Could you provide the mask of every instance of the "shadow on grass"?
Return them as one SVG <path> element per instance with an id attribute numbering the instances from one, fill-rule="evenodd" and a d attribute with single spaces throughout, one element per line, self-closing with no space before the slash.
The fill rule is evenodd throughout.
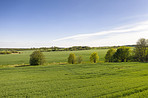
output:
<path id="1" fill-rule="evenodd" d="M 37 65 L 20 65 L 18 66 L 14 66 L 17 67 L 23 67 L 34 66 L 39 66 Z"/>

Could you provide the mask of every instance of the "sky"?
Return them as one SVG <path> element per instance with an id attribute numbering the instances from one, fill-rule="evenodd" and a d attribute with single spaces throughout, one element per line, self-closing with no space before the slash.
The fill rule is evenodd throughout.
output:
<path id="1" fill-rule="evenodd" d="M 136 44 L 137 40 L 141 38 L 145 38 L 148 39 L 148 0 L 0 0 L 0 48 L 20 48 L 43 47 L 47 47 L 56 46 L 60 47 L 81 46 L 89 46 L 94 47 L 107 46 L 130 45 Z"/>

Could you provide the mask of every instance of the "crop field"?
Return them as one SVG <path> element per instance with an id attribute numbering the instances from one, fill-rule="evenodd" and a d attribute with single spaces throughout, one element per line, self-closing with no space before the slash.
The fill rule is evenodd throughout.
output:
<path id="1" fill-rule="evenodd" d="M 44 52 L 45 57 L 48 64 L 37 66 L 28 66 L 10 67 L 6 65 L 13 65 L 18 64 L 22 65 L 25 64 L 29 64 L 29 55 L 34 51 L 24 51 L 20 54 L 16 54 L 0 55 L 0 98 L 6 97 L 15 98 L 45 98 L 43 97 L 52 98 L 94 98 L 98 97 L 103 98 L 118 98 L 122 97 L 131 98 L 144 98 L 148 97 L 148 63 L 129 62 L 119 63 L 104 63 L 104 57 L 106 53 L 107 49 L 98 49 L 100 50 L 95 50 L 73 51 L 68 51 Z M 61 62 L 67 62 L 67 58 L 70 53 L 75 53 L 77 56 L 82 55 L 84 63 L 80 64 L 67 64 L 65 63 L 55 64 Z M 89 61 L 90 54 L 94 52 L 98 52 L 100 60 L 97 64 L 91 64 Z M 7 67 L 1 67 L 5 65 Z"/>
<path id="2" fill-rule="evenodd" d="M 92 98 L 96 97 L 107 98 L 105 97 L 112 98 L 126 97 L 129 98 L 146 98 L 147 95 L 148 97 L 148 63 L 100 63 L 96 64 L 75 64 L 57 65 L 39 66 L 17 67 L 0 68 L 0 96 L 1 98 L 6 97 L 22 97 L 26 98 L 30 97 L 41 98 L 45 97 L 52 98 L 60 97 L 67 98 Z"/>
<path id="3" fill-rule="evenodd" d="M 98 54 L 100 58 L 101 61 L 105 60 L 104 59 L 104 55 L 105 57 L 106 51 L 109 49 L 100 49 L 98 50 L 91 50 L 75 51 L 64 51 L 48 52 L 44 52 L 44 53 L 47 63 L 54 63 L 67 62 L 67 59 L 70 53 L 75 53 L 77 57 L 78 56 L 82 56 L 84 62 L 89 62 L 89 58 L 91 53 L 96 52 L 98 52 Z M 30 56 L 29 58 L 30 54 L 34 51 L 22 51 L 21 54 L 8 54 L 2 55 L 1 53 L 0 58 L 0 65 L 7 65 L 22 64 L 29 64 L 29 60 Z"/>

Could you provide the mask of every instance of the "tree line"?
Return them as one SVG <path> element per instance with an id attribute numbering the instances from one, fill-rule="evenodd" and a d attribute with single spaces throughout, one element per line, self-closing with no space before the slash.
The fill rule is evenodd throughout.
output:
<path id="1" fill-rule="evenodd" d="M 21 53 L 15 50 L 2 50 L 4 51 L 0 51 L 0 54 L 6 54 L 19 53 L 19 54 Z"/>
<path id="2" fill-rule="evenodd" d="M 98 49 L 107 49 L 121 47 L 119 46 L 114 46 L 108 47 L 110 46 L 100 47 L 96 47 L 82 46 L 74 46 L 66 48 L 53 46 L 53 47 L 48 48 L 46 47 L 42 47 L 37 49 L 35 48 L 31 48 L 33 49 L 40 50 L 42 52 L 46 52 L 59 51 L 72 51 L 85 50 Z"/>
<path id="3" fill-rule="evenodd" d="M 123 46 L 116 49 L 114 48 L 109 49 L 107 52 L 107 53 L 105 57 L 105 61 L 108 62 L 124 62 L 131 61 L 136 62 L 134 61 L 139 62 L 148 62 L 148 39 L 147 39 L 142 38 L 138 40 L 136 45 L 134 49 L 133 50 L 129 47 L 127 47 Z"/>
<path id="4" fill-rule="evenodd" d="M 112 48 L 108 50 L 105 56 L 105 62 L 136 62 L 134 61 L 139 62 L 148 62 L 148 39 L 145 39 L 143 38 L 138 40 L 135 48 L 134 49 L 130 49 L 132 48 L 126 46 L 122 46 L 117 48 Z M 45 63 L 45 59 L 44 56 L 40 50 L 36 50 L 38 51 L 34 51 L 30 56 L 30 65 L 41 65 Z M 71 64 L 82 63 L 83 59 L 82 60 L 82 56 L 79 56 L 75 57 L 77 56 L 73 53 L 70 53 L 68 59 L 68 63 Z M 95 63 L 99 60 L 99 57 L 97 52 L 95 52 L 91 54 L 89 60 L 90 58 L 90 62 Z"/>
<path id="5" fill-rule="evenodd" d="M 68 63 L 71 64 L 77 64 L 75 63 L 79 64 L 82 63 L 83 59 L 82 60 L 82 56 L 75 57 L 77 56 L 73 53 L 70 53 L 68 59 Z M 90 58 L 90 62 L 94 63 L 98 63 L 97 62 L 99 59 L 98 53 L 96 52 L 95 52 L 91 54 L 89 60 Z"/>
<path id="6" fill-rule="evenodd" d="M 82 46 L 74 46 L 66 48 L 62 47 L 51 46 L 53 47 L 48 47 L 34 48 L 0 48 L 0 51 L 9 51 L 13 50 L 18 51 L 34 50 L 40 50 L 42 52 L 48 52 L 61 51 L 73 51 L 84 50 L 97 49 L 107 49 L 120 47 L 121 46 L 116 46 L 108 47 L 110 46 L 100 47 L 96 47 Z"/>

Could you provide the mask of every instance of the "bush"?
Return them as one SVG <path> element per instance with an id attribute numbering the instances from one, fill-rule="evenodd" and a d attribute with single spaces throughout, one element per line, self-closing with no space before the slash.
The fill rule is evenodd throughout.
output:
<path id="1" fill-rule="evenodd" d="M 70 53 L 68 59 L 68 63 L 71 64 L 75 64 L 76 62 L 76 57 L 74 53 Z"/>
<path id="2" fill-rule="evenodd" d="M 13 52 L 7 51 L 6 50 L 6 54 L 11 54 Z"/>
<path id="3" fill-rule="evenodd" d="M 82 63 L 82 59 L 83 61 L 82 56 L 79 56 L 77 59 L 78 64 Z"/>
<path id="4" fill-rule="evenodd" d="M 15 50 L 11 50 L 12 53 L 17 53 L 19 52 Z"/>
<path id="5" fill-rule="evenodd" d="M 0 54 L 6 54 L 6 51 L 0 51 Z"/>
<path id="6" fill-rule="evenodd" d="M 131 54 L 130 48 L 129 47 L 121 46 L 123 47 L 119 47 L 113 56 L 113 61 L 116 62 L 124 62 L 128 61 Z"/>
<path id="7" fill-rule="evenodd" d="M 0 51 L 0 54 L 11 54 L 13 52 L 7 51 Z"/>
<path id="8" fill-rule="evenodd" d="M 43 52 L 38 51 L 34 51 L 30 56 L 30 65 L 43 65 L 45 63 L 45 59 L 43 54 L 41 53 Z"/>
<path id="9" fill-rule="evenodd" d="M 98 54 L 99 53 L 95 52 L 91 54 L 90 58 L 90 62 L 97 63 L 97 61 L 99 58 Z"/>
<path id="10" fill-rule="evenodd" d="M 105 57 L 105 62 L 113 62 L 113 55 L 115 54 L 116 50 L 112 48 L 108 50 L 107 53 Z"/>

